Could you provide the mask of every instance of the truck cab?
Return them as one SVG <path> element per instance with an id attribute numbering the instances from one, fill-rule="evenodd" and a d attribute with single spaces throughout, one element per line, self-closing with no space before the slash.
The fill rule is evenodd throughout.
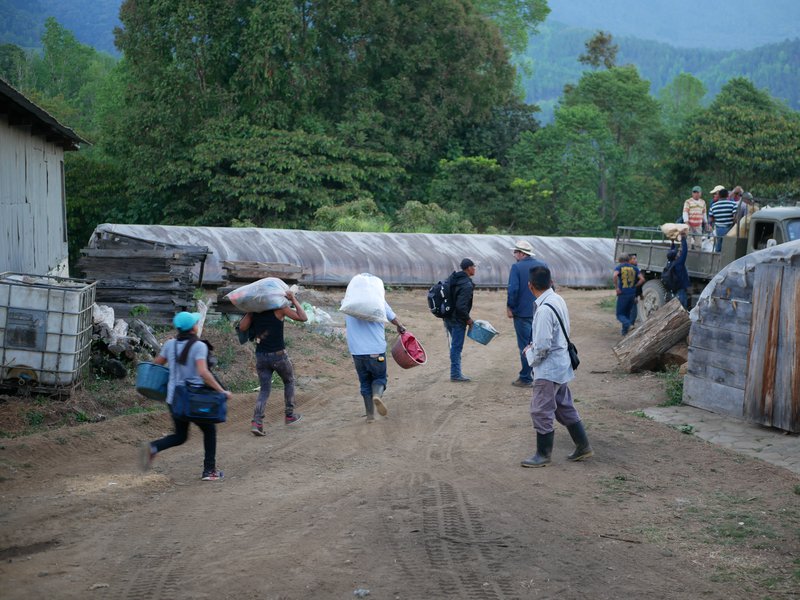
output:
<path id="1" fill-rule="evenodd" d="M 750 216 L 749 223 L 742 222 L 734 225 L 733 231 L 723 238 L 721 252 L 702 250 L 700 240 L 694 240 L 694 247 L 690 246 L 686 262 L 691 284 L 688 294 L 690 299 L 704 289 L 706 285 L 723 267 L 746 254 L 790 241 L 800 240 L 800 206 L 792 207 L 768 207 L 757 211 Z M 671 298 L 659 279 L 667 261 L 666 256 L 673 242 L 663 235 L 659 227 L 628 227 L 620 226 L 617 230 L 615 249 L 615 259 L 622 254 L 636 253 L 638 260 L 638 265 L 646 281 L 643 287 L 643 295 L 639 302 L 638 319 L 642 322 Z"/>

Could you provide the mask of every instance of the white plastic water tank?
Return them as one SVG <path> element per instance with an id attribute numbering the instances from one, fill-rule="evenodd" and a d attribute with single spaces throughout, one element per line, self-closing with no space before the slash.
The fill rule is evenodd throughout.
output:
<path id="1" fill-rule="evenodd" d="M 95 283 L 80 279 L 7 273 L 0 274 L 0 381 L 25 383 L 32 387 L 59 388 L 71 386 L 79 381 L 82 368 L 88 363 L 91 340 L 92 314 L 91 310 L 95 296 Z"/>

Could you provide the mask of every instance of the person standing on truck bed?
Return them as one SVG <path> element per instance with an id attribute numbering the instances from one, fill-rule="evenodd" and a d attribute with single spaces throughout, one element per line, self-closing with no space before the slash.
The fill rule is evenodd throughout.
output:
<path id="1" fill-rule="evenodd" d="M 711 207 L 709 211 L 709 216 L 714 224 L 716 238 L 715 251 L 720 252 L 722 244 L 722 239 L 732 227 L 737 209 L 737 203 L 728 197 L 728 191 L 723 188 L 719 190 L 719 198 Z"/>
<path id="2" fill-rule="evenodd" d="M 619 264 L 614 269 L 613 279 L 617 297 L 616 312 L 616 316 L 622 325 L 621 333 L 624 337 L 628 332 L 632 324 L 631 316 L 636 298 L 636 288 L 644 284 L 645 280 L 638 267 L 630 264 L 630 258 L 626 253 L 618 257 Z"/>
<path id="3" fill-rule="evenodd" d="M 699 185 L 692 188 L 692 196 L 684 202 L 683 209 L 683 222 L 689 225 L 689 234 L 692 234 L 691 241 L 693 247 L 696 239 L 703 234 L 703 230 L 707 225 L 707 212 L 705 200 L 701 198 L 702 189 Z"/>

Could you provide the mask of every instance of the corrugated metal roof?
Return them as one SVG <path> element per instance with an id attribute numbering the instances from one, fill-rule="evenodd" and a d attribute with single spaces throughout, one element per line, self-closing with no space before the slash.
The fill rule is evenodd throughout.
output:
<path id="1" fill-rule="evenodd" d="M 308 272 L 302 283 L 320 286 L 345 286 L 356 273 L 367 272 L 381 277 L 387 285 L 425 287 L 457 270 L 462 257 L 470 257 L 479 265 L 474 280 L 478 287 L 506 287 L 510 267 L 514 262 L 511 250 L 516 240 L 525 239 L 532 244 L 538 258 L 548 263 L 558 284 L 579 287 L 605 287 L 609 284 L 613 266 L 614 240 L 610 238 L 585 238 L 493 235 L 331 232 L 279 229 L 199 227 L 149 225 L 102 224 L 96 228 L 93 240 L 100 234 L 115 234 L 158 243 L 207 246 L 214 253 L 206 260 L 203 283 L 218 284 L 223 281 L 222 260 L 291 263 L 303 266 Z"/>

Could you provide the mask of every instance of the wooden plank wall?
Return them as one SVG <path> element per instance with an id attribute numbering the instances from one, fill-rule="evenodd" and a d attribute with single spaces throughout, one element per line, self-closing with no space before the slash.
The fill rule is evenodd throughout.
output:
<path id="1" fill-rule="evenodd" d="M 798 362 L 800 355 L 798 347 L 798 329 L 800 325 L 800 307 L 797 302 L 800 292 L 800 269 L 781 265 L 765 264 L 756 266 L 753 302 L 755 308 L 752 323 L 749 374 L 746 384 L 744 402 L 744 414 L 749 421 L 793 432 L 800 432 L 800 388 Z"/>
<path id="2" fill-rule="evenodd" d="M 720 414 L 742 417 L 752 312 L 752 274 L 748 273 L 744 282 L 741 275 L 728 275 L 725 280 L 716 286 L 708 303 L 701 308 L 697 320 L 693 322 L 690 330 L 687 374 L 684 380 L 684 403 Z"/>
<path id="3" fill-rule="evenodd" d="M 49 274 L 68 276 L 67 258 L 68 254 L 62 180 L 63 149 L 39 137 L 31 135 L 26 129 L 9 126 L 6 118 L 0 116 L 0 225 L 0 271 L 9 271 L 43 275 Z"/>

